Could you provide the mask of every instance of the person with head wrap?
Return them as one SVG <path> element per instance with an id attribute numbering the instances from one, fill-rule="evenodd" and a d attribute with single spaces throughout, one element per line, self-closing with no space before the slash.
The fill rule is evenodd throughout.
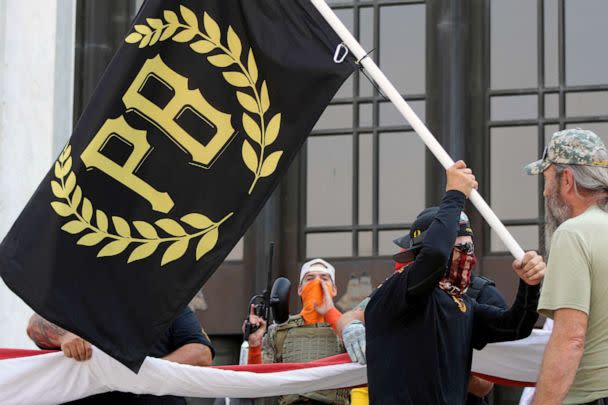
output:
<path id="1" fill-rule="evenodd" d="M 304 263 L 300 272 L 298 292 L 302 302 L 302 309 L 300 313 L 292 316 L 283 324 L 272 324 L 266 333 L 266 322 L 254 314 L 252 306 L 249 321 L 254 325 L 259 326 L 257 330 L 248 337 L 249 347 L 248 364 L 294 362 L 306 362 L 346 352 L 335 332 L 336 323 L 342 314 L 335 308 L 333 300 L 337 293 L 335 282 L 335 268 L 323 259 L 317 258 Z M 279 405 L 296 404 L 348 404 L 349 390 L 326 390 L 296 395 L 280 396 Z"/>
<path id="2" fill-rule="evenodd" d="M 337 330 L 342 337 L 343 328 L 352 320 L 357 320 L 346 333 L 347 337 L 344 341 L 345 346 L 353 362 L 359 362 L 365 365 L 365 332 L 363 324 L 364 310 L 370 298 L 366 298 L 351 311 L 346 312 L 339 322 Z M 465 294 L 479 303 L 494 306 L 504 309 L 508 308 L 506 301 L 491 279 L 471 274 L 470 284 L 466 289 Z M 491 391 L 494 384 L 471 374 L 469 380 L 466 405 L 482 405 L 490 403 L 486 397 Z M 458 236 L 456 240 L 456 246 L 460 243 L 473 243 L 473 233 L 468 216 L 462 211 L 458 223 Z M 400 253 L 394 255 L 395 263 L 395 271 L 399 271 L 407 264 L 400 260 L 407 261 L 407 257 L 403 259 L 403 253 L 410 247 L 411 239 L 411 234 L 409 233 L 404 236 L 393 241 L 400 249 Z M 431 207 L 423 211 L 417 218 L 418 225 L 425 220 L 429 223 L 438 211 L 439 207 Z M 471 269 L 475 266 L 476 258 L 469 257 L 474 255 L 474 246 L 471 244 L 471 255 L 464 261 L 461 257 L 458 261 L 463 261 L 462 266 Z M 366 405 L 368 396 L 367 389 L 360 389 L 359 396 L 366 398 L 360 403 Z"/>
<path id="3" fill-rule="evenodd" d="M 462 404 L 466 403 L 473 348 L 480 348 L 491 342 L 520 339 L 529 335 L 538 316 L 535 310 L 539 292 L 539 284 L 544 275 L 545 265 L 541 257 L 534 252 L 527 252 L 522 260 L 513 262 L 513 269 L 521 279 L 516 299 L 512 307 L 508 309 L 477 302 L 465 294 L 470 284 L 472 269 L 476 260 L 471 236 L 463 233 L 461 217 L 466 197 L 477 184 L 471 170 L 461 160 L 447 170 L 446 193 L 438 208 L 424 210 L 414 222 L 409 234 L 399 242 L 404 248 L 394 257 L 399 264 L 396 272 L 382 283 L 371 295 L 364 314 L 366 343 L 360 350 L 366 359 L 371 404 Z M 353 320 L 342 329 L 345 345 L 350 340 L 349 335 L 359 333 L 363 327 L 360 320 Z"/>
<path id="4" fill-rule="evenodd" d="M 451 296 L 462 295 L 463 292 L 479 304 L 490 305 L 504 309 L 508 308 L 503 296 L 496 288 L 493 281 L 473 274 L 473 270 L 477 261 L 474 251 L 473 231 L 468 217 L 465 212 L 461 212 L 458 224 L 458 229 L 448 274 L 439 281 L 439 287 L 445 290 L 459 293 Z M 488 403 L 486 397 L 493 388 L 493 383 L 475 376 L 471 374 L 469 378 L 467 399 L 465 403 L 469 405 L 482 405 Z M 413 241 L 411 232 L 395 240 L 395 244 L 400 247 L 401 252 L 395 255 L 395 270 L 398 271 L 414 260 L 416 248 L 412 249 L 412 246 L 420 245 L 422 240 Z M 431 207 L 421 211 L 411 229 L 428 229 L 428 227 L 439 211 L 439 207 Z M 475 348 L 481 350 L 485 344 Z"/>

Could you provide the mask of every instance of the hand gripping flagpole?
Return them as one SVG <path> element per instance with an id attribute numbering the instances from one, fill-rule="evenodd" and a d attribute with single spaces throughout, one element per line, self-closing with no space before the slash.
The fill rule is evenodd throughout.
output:
<path id="1" fill-rule="evenodd" d="M 446 170 L 455 163 L 410 107 L 400 94 L 371 58 L 367 57 L 367 53 L 325 2 L 325 0 L 310 0 L 313 4 L 342 40 L 382 91 L 391 101 L 405 118 Z M 525 254 L 523 250 L 482 197 L 476 190 L 472 190 L 469 199 L 503 242 L 516 259 L 521 260 Z"/>

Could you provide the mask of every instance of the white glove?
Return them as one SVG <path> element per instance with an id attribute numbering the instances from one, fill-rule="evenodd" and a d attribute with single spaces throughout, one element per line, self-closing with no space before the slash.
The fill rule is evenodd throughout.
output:
<path id="1" fill-rule="evenodd" d="M 344 345 L 352 361 L 353 362 L 357 362 L 362 365 L 366 365 L 366 358 L 365 356 L 366 348 L 365 327 L 361 321 L 357 320 L 352 320 L 343 330 L 342 336 Z"/>

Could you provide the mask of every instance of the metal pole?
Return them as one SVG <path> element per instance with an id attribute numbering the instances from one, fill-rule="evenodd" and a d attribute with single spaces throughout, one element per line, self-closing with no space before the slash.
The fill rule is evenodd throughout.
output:
<path id="1" fill-rule="evenodd" d="M 419 118 L 371 58 L 366 57 L 365 51 L 327 4 L 322 0 L 310 0 L 313 4 L 338 35 L 353 54 L 360 62 L 379 87 L 409 123 L 433 154 L 446 169 L 455 163 L 452 159 L 438 142 Z M 477 191 L 473 190 L 469 197 L 471 201 L 516 259 L 523 259 L 524 251 Z"/>
<path id="2" fill-rule="evenodd" d="M 470 132 L 468 114 L 469 109 L 468 72 L 465 61 L 468 53 L 466 37 L 469 24 L 469 3 L 465 1 L 441 0 L 426 0 L 426 63 L 427 67 L 426 78 L 426 125 L 446 151 L 454 160 L 463 159 L 468 155 L 466 137 Z M 426 204 L 437 205 L 445 191 L 445 176 L 441 166 L 428 150 L 426 156 Z M 470 167 L 472 162 L 467 161 Z"/>

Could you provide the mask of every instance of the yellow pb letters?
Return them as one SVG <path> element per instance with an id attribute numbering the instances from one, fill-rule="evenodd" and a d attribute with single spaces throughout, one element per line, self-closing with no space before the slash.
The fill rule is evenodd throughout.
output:
<path id="1" fill-rule="evenodd" d="M 151 148 L 146 138 L 146 131 L 136 130 L 127 123 L 123 116 L 113 119 L 107 119 L 103 125 L 81 155 L 81 159 L 87 168 L 97 168 L 147 200 L 155 211 L 168 213 L 175 204 L 167 192 L 160 192 L 138 177 L 135 172 L 145 159 Z M 111 160 L 100 152 L 111 137 L 117 137 L 124 142 L 131 145 L 133 149 L 126 162 L 122 166 Z"/>
<path id="2" fill-rule="evenodd" d="M 146 61 L 124 96 L 123 101 L 127 109 L 134 109 L 164 132 L 183 150 L 190 154 L 193 164 L 205 167 L 209 167 L 226 146 L 234 134 L 234 130 L 231 124 L 231 116 L 216 109 L 205 100 L 199 90 L 188 90 L 188 80 L 171 69 L 162 60 L 158 54 L 157 56 Z M 205 146 L 174 121 L 188 108 L 217 131 Z M 150 76 L 154 76 L 174 91 L 173 97 L 162 109 L 140 93 L 146 81 Z"/>

